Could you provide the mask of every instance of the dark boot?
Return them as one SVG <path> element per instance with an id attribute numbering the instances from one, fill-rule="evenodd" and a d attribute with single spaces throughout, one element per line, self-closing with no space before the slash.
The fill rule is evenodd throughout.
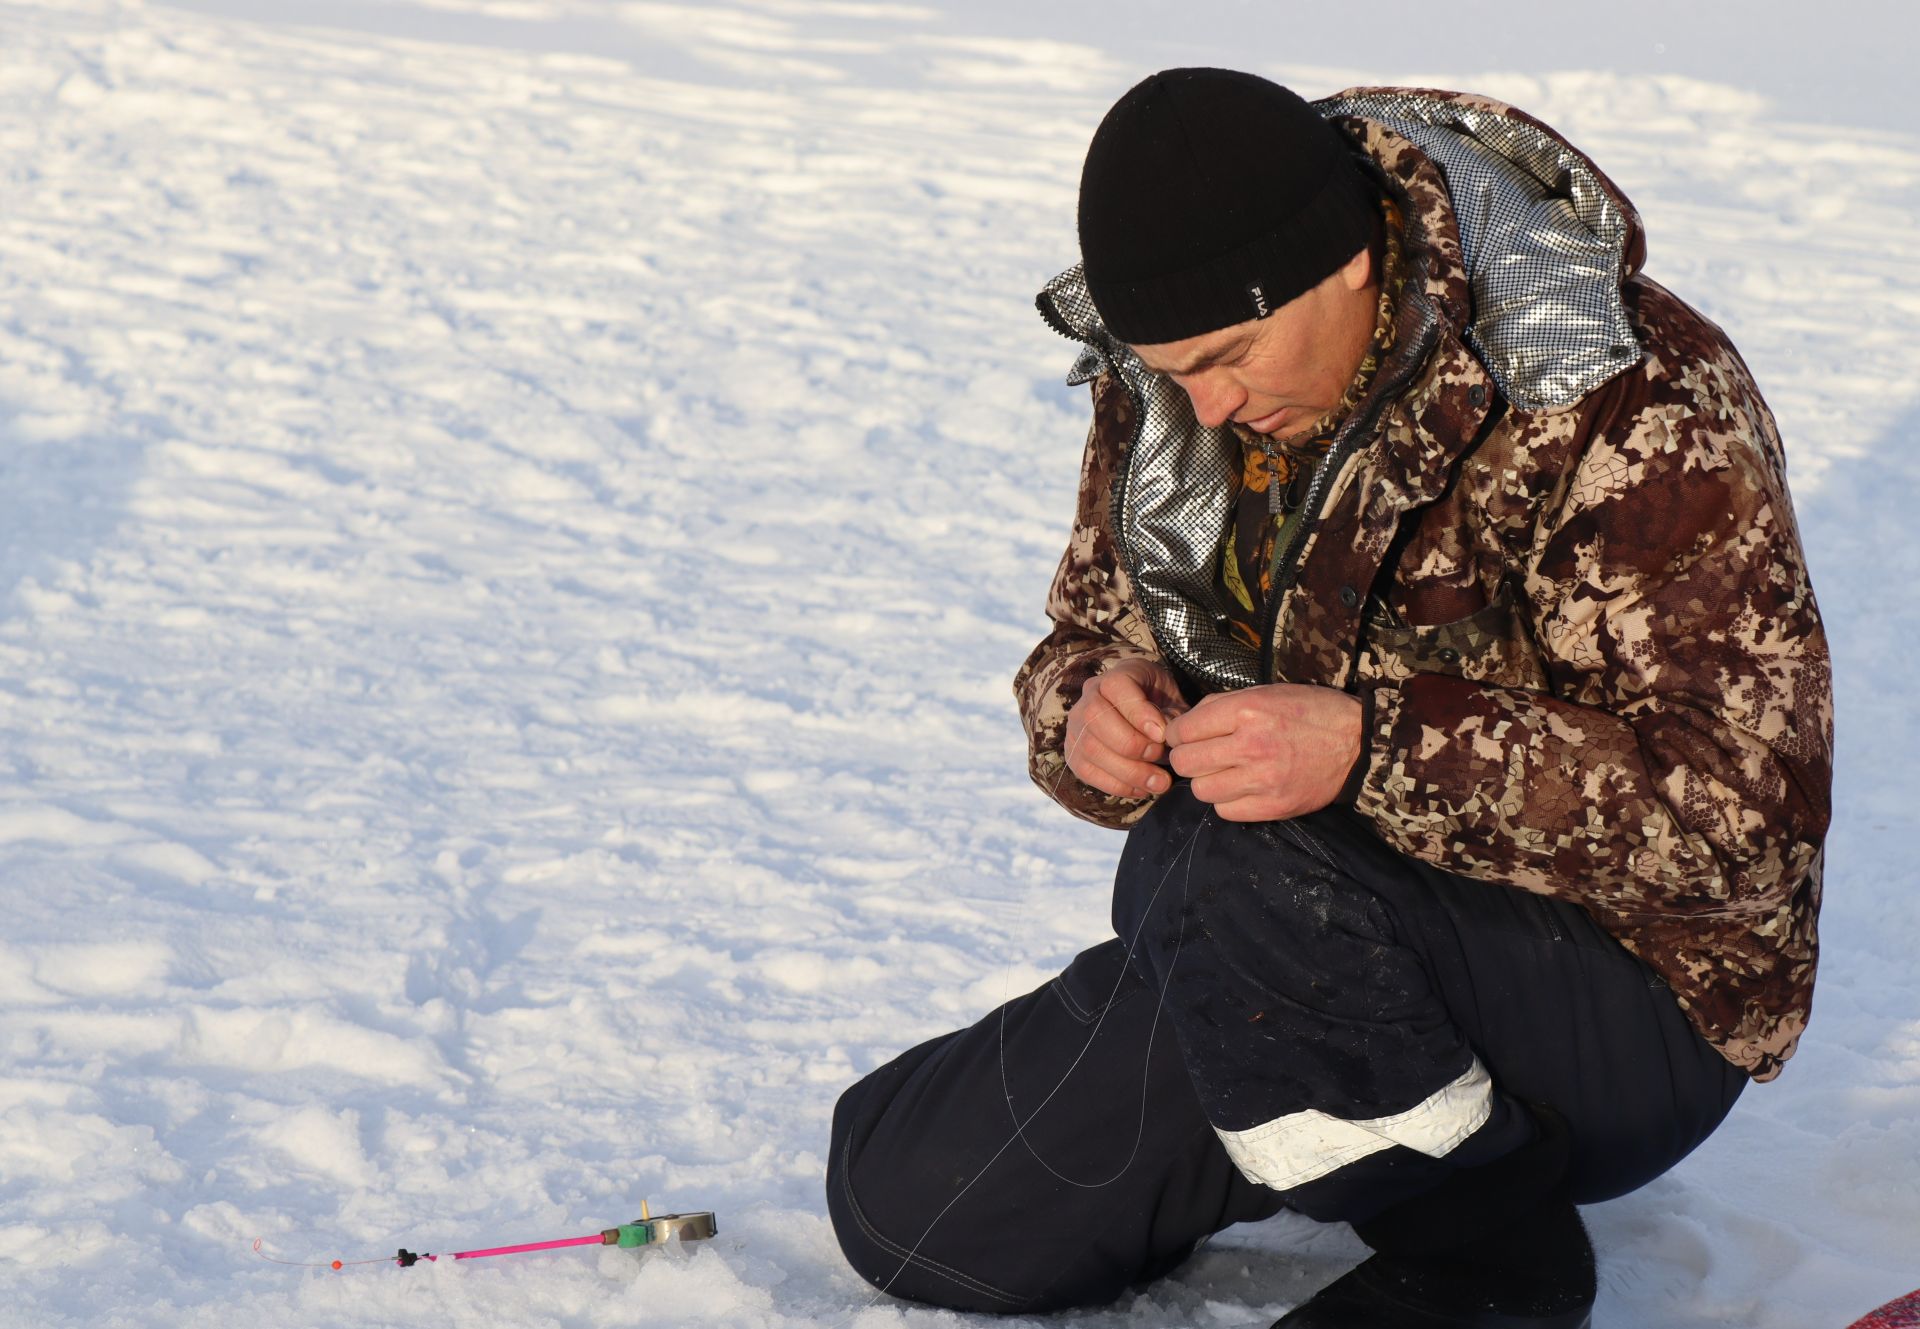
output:
<path id="1" fill-rule="evenodd" d="M 1593 1250 L 1565 1187 L 1569 1142 L 1565 1121 L 1549 1108 L 1535 1110 L 1541 1133 L 1534 1142 L 1484 1166 L 1458 1171 L 1435 1189 L 1397 1204 L 1354 1229 L 1378 1253 L 1275 1323 L 1274 1329 L 1588 1329 L 1597 1287 Z"/>

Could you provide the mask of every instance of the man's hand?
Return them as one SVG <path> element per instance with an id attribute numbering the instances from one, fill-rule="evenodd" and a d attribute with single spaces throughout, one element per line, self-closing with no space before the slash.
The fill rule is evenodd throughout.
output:
<path id="1" fill-rule="evenodd" d="M 1171 787 L 1171 777 L 1157 765 L 1166 755 L 1165 735 L 1168 717 L 1186 706 L 1172 673 L 1160 664 L 1136 658 L 1123 660 L 1088 680 L 1067 718 L 1065 752 L 1068 768 L 1087 785 L 1110 795 L 1139 799 L 1163 792 Z"/>
<path id="2" fill-rule="evenodd" d="M 1193 794 L 1232 822 L 1289 819 L 1328 806 L 1338 794 L 1361 750 L 1361 702 L 1353 696 L 1327 687 L 1275 684 L 1209 695 L 1164 730 L 1174 771 L 1192 780 Z"/>

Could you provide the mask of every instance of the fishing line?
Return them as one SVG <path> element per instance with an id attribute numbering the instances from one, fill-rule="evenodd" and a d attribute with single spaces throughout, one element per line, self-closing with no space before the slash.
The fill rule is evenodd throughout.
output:
<path id="1" fill-rule="evenodd" d="M 284 1266 L 314 1268 L 327 1268 L 337 1271 L 351 1265 L 389 1264 L 395 1262 L 392 1256 L 350 1260 L 335 1259 L 330 1261 L 314 1262 L 285 1260 L 267 1254 L 262 1250 L 263 1238 L 255 1237 L 251 1247 L 253 1252 L 263 1260 Z"/>
<path id="2" fill-rule="evenodd" d="M 1119 975 L 1085 1044 L 1047 1096 L 1022 1120 L 1011 1104 L 1004 1053 L 1006 1002 L 1000 1009 L 1000 1066 L 1002 1082 L 1014 1120 L 1014 1131 L 934 1217 L 902 1259 L 899 1267 L 873 1296 L 840 1324 L 844 1325 L 875 1304 L 910 1266 L 941 1221 L 962 1200 L 1016 1141 L 1022 1143 L 1045 1170 L 1066 1183 L 1084 1189 L 1100 1189 L 1114 1183 L 1131 1167 L 1143 1139 L 1152 1046 L 1170 979 L 1184 941 L 1184 910 L 1174 952 L 1156 999 L 1156 1008 L 1143 1059 L 1140 1122 L 1135 1141 L 1127 1159 L 1111 1178 L 1093 1184 L 1066 1177 L 1043 1159 L 1024 1132 L 1067 1083 L 1094 1043 L 1130 966 L 1146 920 L 1173 873 L 1185 857 L 1187 870 L 1183 882 L 1183 900 L 1190 886 L 1192 861 L 1200 833 L 1213 815 L 1210 807 L 1169 863 L 1134 930 Z M 1056 792 L 1069 767 L 1065 765 L 1051 792 Z M 1070 762 L 1071 751 L 1064 758 Z"/>
<path id="3" fill-rule="evenodd" d="M 1172 872 L 1183 855 L 1188 859 L 1182 892 L 1183 906 L 1189 895 L 1192 865 L 1199 834 L 1212 814 L 1209 808 L 1161 879 L 1134 930 L 1122 967 L 1086 1043 L 1053 1090 L 1023 1123 L 1014 1111 L 1005 1057 L 1006 1003 L 1001 1006 L 999 1024 L 999 1056 L 1002 1090 L 1015 1121 L 1015 1131 L 1028 1152 L 1043 1169 L 1065 1184 L 1087 1190 L 1101 1189 L 1118 1181 L 1136 1160 L 1144 1135 L 1152 1050 L 1174 968 L 1184 945 L 1185 911 L 1181 912 L 1175 945 L 1161 985 L 1145 1045 L 1141 1081 L 1139 1118 L 1135 1139 L 1126 1159 L 1110 1177 L 1100 1182 L 1083 1182 L 1067 1176 L 1047 1162 L 1025 1133 L 1025 1129 L 1054 1096 L 1090 1050 L 1128 972 L 1147 918 Z"/>
<path id="4" fill-rule="evenodd" d="M 1148 1059 L 1143 1061 L 1142 1084 L 1142 1110 L 1140 1131 L 1127 1161 L 1113 1177 L 1099 1183 L 1083 1183 L 1063 1176 L 1045 1162 L 1025 1139 L 1024 1130 L 1060 1091 L 1081 1062 L 1097 1037 L 1111 1003 L 1111 995 L 1107 1008 L 1103 1010 L 1084 1046 L 1053 1088 L 1037 1107 L 1021 1121 L 1016 1114 L 1014 1131 L 974 1175 L 932 1219 L 918 1239 L 902 1258 L 900 1266 L 866 1303 L 854 1312 L 855 1316 L 872 1306 L 912 1264 L 921 1249 L 942 1220 L 973 1188 L 1016 1141 L 1024 1142 L 1035 1157 L 1049 1172 L 1070 1184 L 1087 1189 L 1099 1189 L 1112 1184 L 1131 1166 L 1143 1137 L 1146 1096 L 1146 1081 L 1149 1074 L 1152 1031 L 1148 1040 Z M 1130 942 L 1126 963 L 1130 964 L 1145 918 L 1183 856 L 1188 857 L 1188 880 L 1190 884 L 1191 858 L 1190 852 L 1207 822 L 1203 819 L 1171 862 L 1156 889 Z M 1167 974 L 1159 993 L 1154 1023 L 1156 1029 L 1174 964 L 1170 961 Z M 1115 994 L 1127 971 L 1124 966 L 1114 988 Z M 1179 941 L 1184 940 L 1184 917 Z M 1004 1058 L 1002 1064 L 1003 1088 L 1005 1084 Z M 1004 1030 L 1004 1004 L 1001 1013 Z M 1178 959 L 1178 946 L 1173 959 Z M 851 1322 L 851 1316 L 843 1324 Z"/>
<path id="5" fill-rule="evenodd" d="M 1172 973 L 1184 943 L 1184 910 L 1174 949 L 1157 1000 L 1145 1047 L 1142 1071 L 1140 1115 L 1135 1140 L 1127 1158 L 1112 1176 L 1101 1182 L 1087 1183 L 1068 1177 L 1046 1161 L 1025 1134 L 1025 1128 L 1052 1097 L 1051 1093 L 1023 1124 L 1014 1110 L 1005 1057 L 1007 989 L 1011 974 L 1010 967 L 1003 981 L 1003 1002 L 999 1013 L 998 1050 L 1002 1088 L 1017 1134 L 1030 1154 L 1041 1167 L 1063 1183 L 1082 1189 L 1097 1190 L 1118 1181 L 1133 1164 L 1143 1140 L 1152 1050 Z M 1119 974 L 1087 1042 L 1054 1089 L 1055 1094 L 1090 1049 L 1126 975 L 1137 946 L 1140 929 L 1137 925 Z M 1212 807 L 1207 807 L 1193 834 L 1174 858 L 1142 914 L 1143 924 L 1172 870 L 1184 853 L 1188 856 L 1187 874 L 1183 881 L 1183 904 L 1189 893 L 1193 853 L 1197 852 L 1197 836 L 1212 814 Z M 1049 790 L 1050 797 L 1055 796 L 1071 768 L 1071 759 L 1091 728 L 1084 725 L 1074 744 L 1063 755 L 1062 769 Z"/>

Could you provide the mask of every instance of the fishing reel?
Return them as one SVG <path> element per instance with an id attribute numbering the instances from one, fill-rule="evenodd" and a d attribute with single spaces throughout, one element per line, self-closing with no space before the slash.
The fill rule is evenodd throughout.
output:
<path id="1" fill-rule="evenodd" d="M 715 1217 L 712 1211 L 691 1211 L 655 1216 L 645 1216 L 630 1223 L 605 1230 L 601 1233 L 602 1245 L 633 1247 L 656 1244 L 672 1240 L 691 1241 L 711 1239 L 717 1232 Z"/>

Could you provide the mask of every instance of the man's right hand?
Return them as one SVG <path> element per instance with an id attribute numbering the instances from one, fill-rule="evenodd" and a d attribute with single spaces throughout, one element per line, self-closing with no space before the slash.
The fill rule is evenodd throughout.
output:
<path id="1" fill-rule="evenodd" d="M 1068 768 L 1087 785 L 1110 795 L 1139 799 L 1167 791 L 1172 781 L 1167 771 L 1156 764 L 1166 758 L 1165 727 L 1168 718 L 1187 709 L 1174 676 L 1164 665 L 1137 658 L 1120 661 L 1087 681 L 1067 718 L 1065 754 Z"/>

